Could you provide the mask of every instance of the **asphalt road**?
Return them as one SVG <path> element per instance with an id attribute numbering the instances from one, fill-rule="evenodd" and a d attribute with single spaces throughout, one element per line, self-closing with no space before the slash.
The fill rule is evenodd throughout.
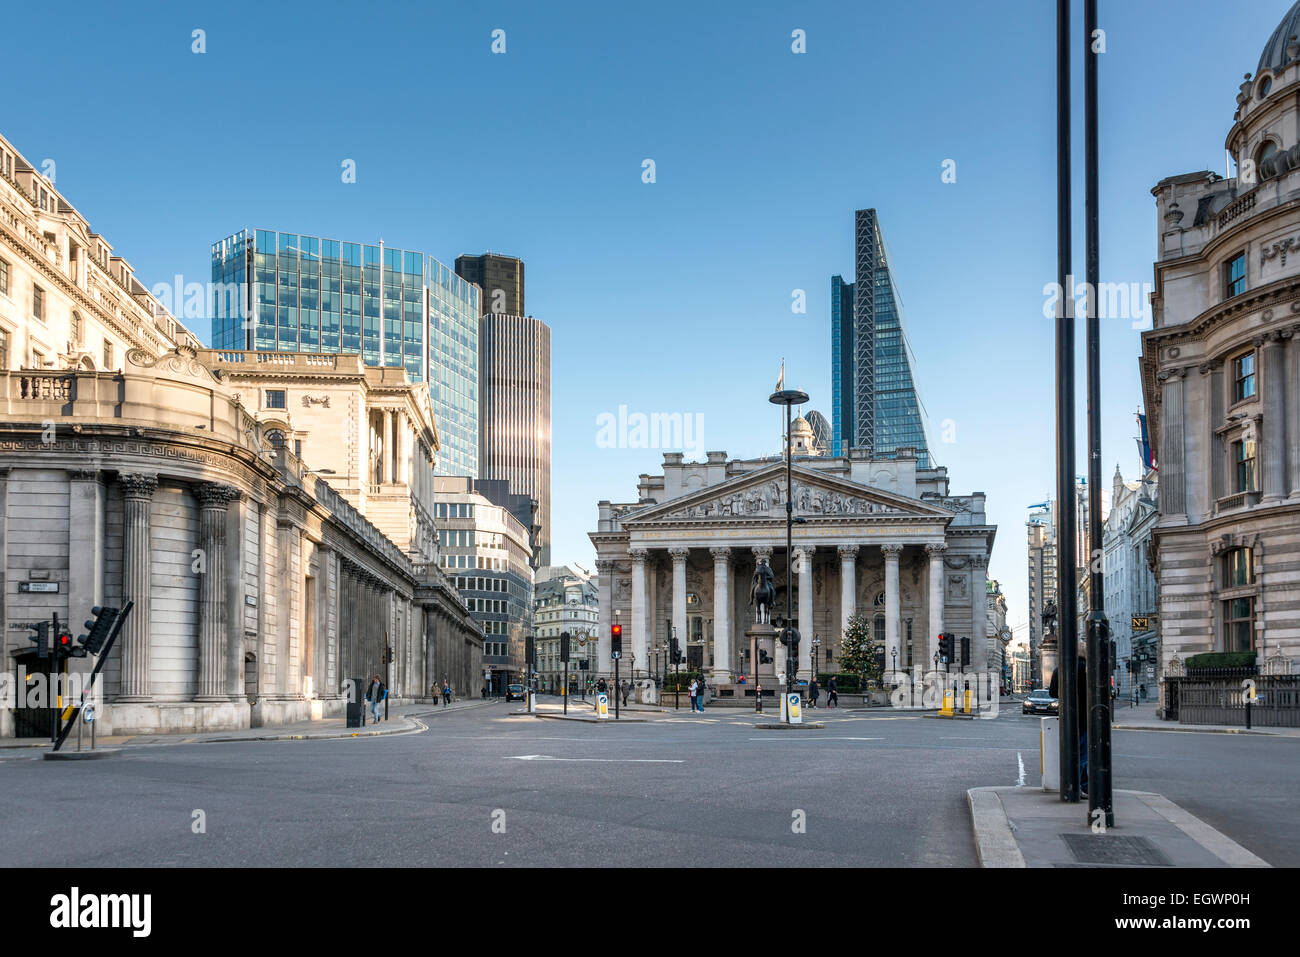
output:
<path id="1" fill-rule="evenodd" d="M 995 721 L 947 721 L 895 713 L 812 712 L 828 725 L 821 731 L 758 731 L 750 713 L 721 709 L 641 723 L 595 725 L 511 715 L 506 704 L 431 717 L 424 733 L 355 739 L 141 746 L 113 760 L 73 763 L 33 760 L 32 754 L 0 754 L 0 864 L 8 866 L 533 866 L 692 866 L 976 866 L 966 795 L 968 786 L 1038 784 L 1038 720 L 1006 709 Z M 1294 827 L 1300 804 L 1300 740 L 1189 733 L 1115 732 L 1117 786 L 1159 791 L 1276 865 L 1300 866 L 1300 840 Z"/>

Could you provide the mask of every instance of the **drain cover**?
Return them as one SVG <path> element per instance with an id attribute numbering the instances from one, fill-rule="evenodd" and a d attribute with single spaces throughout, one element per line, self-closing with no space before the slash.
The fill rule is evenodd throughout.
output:
<path id="1" fill-rule="evenodd" d="M 1073 833 L 1060 835 L 1076 861 L 1081 864 L 1162 867 L 1172 867 L 1172 861 L 1146 838 L 1117 836 L 1109 834 L 1082 834 Z"/>

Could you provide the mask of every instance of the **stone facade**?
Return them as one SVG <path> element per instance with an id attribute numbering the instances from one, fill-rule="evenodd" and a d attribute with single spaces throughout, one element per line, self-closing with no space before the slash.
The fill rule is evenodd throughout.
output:
<path id="1" fill-rule="evenodd" d="M 1165 178 L 1155 186 L 1159 257 L 1155 264 L 1154 328 L 1143 334 L 1142 370 L 1144 397 L 1159 467 L 1159 519 L 1155 529 L 1159 600 L 1160 678 L 1180 672 L 1183 658 L 1202 651 L 1254 650 L 1260 663 L 1277 655 L 1287 670 L 1300 649 L 1300 440 L 1300 257 L 1294 254 L 1300 238 L 1300 45 L 1284 22 L 1262 55 L 1257 71 L 1240 85 L 1226 146 L 1238 169 L 1229 180 L 1207 171 Z M 1293 23 L 1300 14 L 1299 4 L 1286 15 Z"/>
<path id="2" fill-rule="evenodd" d="M 793 571 L 797 579 L 793 603 L 801 636 L 796 674 L 806 679 L 812 672 L 812 639 L 820 638 L 820 671 L 835 671 L 840 655 L 840 639 L 850 617 L 860 613 L 872 621 L 885 653 L 886 668 L 933 670 L 939 632 L 985 636 L 987 567 L 996 529 L 986 521 L 983 494 L 949 495 L 946 468 L 918 469 L 913 450 L 904 449 L 895 458 L 876 460 L 855 449 L 849 457 L 796 458 L 793 470 L 794 513 L 807 521 L 795 526 Z M 714 683 L 726 684 L 745 669 L 745 630 L 755 619 L 749 602 L 750 584 L 759 558 L 771 561 L 778 592 L 772 615 L 784 614 L 791 567 L 785 556 L 785 465 L 782 459 L 729 460 L 724 452 L 710 452 L 706 463 L 684 463 L 680 453 L 666 453 L 662 476 L 642 475 L 637 503 L 599 503 L 599 528 L 589 535 L 596 547 L 600 609 L 598 672 L 611 673 L 609 627 L 617 621 L 624 626 L 623 674 L 648 675 L 656 650 L 676 632 L 690 664 L 705 668 Z M 972 672 L 984 665 L 979 643 L 974 643 Z M 784 646 L 776 645 L 776 672 L 785 671 Z"/>
<path id="3" fill-rule="evenodd" d="M 396 701 L 424 696 L 430 672 L 455 663 L 468 676 L 478 671 L 482 638 L 438 568 L 416 564 L 324 481 L 312 475 L 288 447 L 270 445 L 265 430 L 187 346 L 159 357 L 132 350 L 122 373 L 79 370 L 0 372 L 0 450 L 0 553 L 4 575 L 5 669 L 37 670 L 26 625 L 54 614 L 76 626 L 95 605 L 136 604 L 101 675 L 105 704 L 99 718 L 101 733 L 229 729 L 339 714 L 347 698 L 346 679 L 386 672 Z M 54 593 L 19 590 L 20 582 L 55 582 Z M 1 734 L 14 734 L 13 712 L 0 709 Z M 395 651 L 389 672 L 381 665 L 385 644 Z M 90 658 L 72 661 L 72 667 L 89 670 Z"/>

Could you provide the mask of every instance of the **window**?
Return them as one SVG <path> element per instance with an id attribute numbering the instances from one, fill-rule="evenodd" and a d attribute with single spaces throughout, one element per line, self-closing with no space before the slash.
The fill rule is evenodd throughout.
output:
<path id="1" fill-rule="evenodd" d="M 83 325 L 83 321 L 81 316 L 78 311 L 73 310 L 71 318 L 71 336 L 73 344 L 80 345 L 82 341 Z"/>
<path id="2" fill-rule="evenodd" d="M 33 317 L 44 322 L 45 313 L 44 291 L 41 287 L 33 285 Z"/>
<path id="3" fill-rule="evenodd" d="M 1239 254 L 1225 264 L 1226 296 L 1229 298 L 1240 294 L 1245 291 L 1246 258 L 1244 252 Z"/>
<path id="4" fill-rule="evenodd" d="M 1255 396 L 1255 355 L 1252 351 L 1237 357 L 1233 361 L 1234 383 L 1233 403 Z"/>
<path id="5" fill-rule="evenodd" d="M 1254 439 L 1243 439 L 1232 444 L 1235 467 L 1235 492 L 1257 491 L 1255 483 L 1255 466 L 1256 460 L 1255 443 Z"/>
<path id="6" fill-rule="evenodd" d="M 1253 554 L 1251 548 L 1236 548 L 1226 553 L 1224 557 L 1224 587 L 1228 588 L 1248 586 L 1255 584 L 1253 562 Z"/>
<path id="7" fill-rule="evenodd" d="M 287 405 L 286 394 L 285 390 L 266 390 L 266 408 L 271 409 L 286 409 Z"/>
<path id="8" fill-rule="evenodd" d="M 1224 651 L 1254 651 L 1254 596 L 1229 599 L 1223 602 L 1224 618 Z"/>
<path id="9" fill-rule="evenodd" d="M 11 267 L 9 262 L 5 260 L 0 260 L 0 294 L 8 296 L 10 293 L 10 271 Z"/>
<path id="10" fill-rule="evenodd" d="M 0 371 L 7 370 L 9 366 L 9 333 L 0 329 Z"/>

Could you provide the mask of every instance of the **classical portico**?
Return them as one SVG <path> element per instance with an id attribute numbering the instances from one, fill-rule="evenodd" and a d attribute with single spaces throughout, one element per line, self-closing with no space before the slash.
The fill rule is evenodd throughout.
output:
<path id="1" fill-rule="evenodd" d="M 797 460 L 792 472 L 795 527 L 792 557 L 785 553 L 785 468 L 780 460 L 726 461 L 724 453 L 710 453 L 707 464 L 683 463 L 679 454 L 665 455 L 665 476 L 642 476 L 641 501 L 635 504 L 601 503 L 600 529 L 590 535 L 597 547 L 601 622 L 626 621 L 624 670 L 646 677 L 664 669 L 664 645 L 677 635 L 691 669 L 702 669 L 722 687 L 751 670 L 744 631 L 755 619 L 748 595 L 757 564 L 766 558 L 776 578 L 775 624 L 785 613 L 787 589 L 794 583 L 793 603 L 801 637 L 796 677 L 808 679 L 814 670 L 812 638 L 819 638 L 818 672 L 838 671 L 842 636 L 855 614 L 866 618 L 884 651 L 886 670 L 933 669 L 938 634 L 948 622 L 955 633 L 983 637 L 984 572 L 995 529 L 984 523 L 983 496 L 949 497 L 945 469 L 917 470 L 914 457 L 875 462 L 861 457 Z M 786 671 L 785 646 L 776 645 L 776 672 Z M 612 670 L 603 644 L 597 670 Z"/>

